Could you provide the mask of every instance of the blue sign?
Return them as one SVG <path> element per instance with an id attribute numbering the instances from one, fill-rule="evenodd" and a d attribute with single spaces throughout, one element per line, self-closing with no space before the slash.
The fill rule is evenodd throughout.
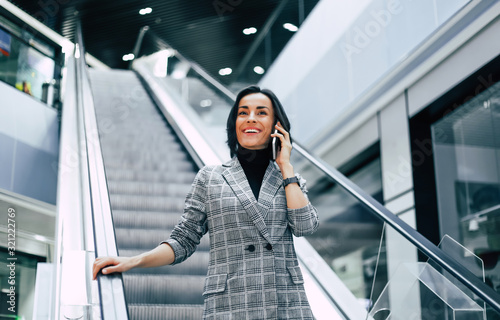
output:
<path id="1" fill-rule="evenodd" d="M 0 54 L 2 54 L 6 56 L 9 56 L 10 55 L 11 43 L 11 35 L 7 32 L 0 28 Z"/>

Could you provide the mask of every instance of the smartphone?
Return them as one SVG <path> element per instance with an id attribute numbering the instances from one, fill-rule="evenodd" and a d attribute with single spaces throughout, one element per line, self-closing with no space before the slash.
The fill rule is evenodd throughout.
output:
<path id="1" fill-rule="evenodd" d="M 280 146 L 280 142 L 277 137 L 273 137 L 272 140 L 272 152 L 273 160 L 276 160 L 277 154 Z M 278 132 L 277 128 L 274 132 L 274 133 L 278 133 Z"/>

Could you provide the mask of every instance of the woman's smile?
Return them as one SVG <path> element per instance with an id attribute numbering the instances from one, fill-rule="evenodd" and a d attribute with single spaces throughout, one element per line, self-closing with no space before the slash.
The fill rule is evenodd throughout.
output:
<path id="1" fill-rule="evenodd" d="M 254 127 L 249 127 L 244 129 L 243 128 L 243 132 L 248 135 L 254 135 L 259 133 L 263 131 L 259 129 Z"/>

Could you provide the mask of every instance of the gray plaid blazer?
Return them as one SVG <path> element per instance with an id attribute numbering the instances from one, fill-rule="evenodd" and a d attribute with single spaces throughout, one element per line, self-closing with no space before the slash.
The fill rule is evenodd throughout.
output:
<path id="1" fill-rule="evenodd" d="M 208 230 L 210 246 L 210 255 L 208 271 L 204 286 L 204 319 L 232 319 L 314 319 L 303 286 L 303 279 L 294 248 L 292 235 L 301 236 L 313 233 L 318 228 L 318 218 L 316 209 L 310 204 L 298 209 L 288 209 L 282 176 L 278 166 L 272 160 L 264 175 L 258 202 L 255 198 L 237 157 L 222 165 L 204 167 L 198 173 L 186 198 L 183 217 L 166 242 L 173 248 L 175 255 L 174 264 L 182 262 L 194 252 L 202 237 Z M 304 180 L 298 175 L 304 195 L 307 191 Z"/>

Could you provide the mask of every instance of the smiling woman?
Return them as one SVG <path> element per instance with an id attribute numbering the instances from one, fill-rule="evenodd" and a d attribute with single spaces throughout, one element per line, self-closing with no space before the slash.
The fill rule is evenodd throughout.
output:
<path id="1" fill-rule="evenodd" d="M 152 251 L 133 257 L 100 257 L 95 260 L 93 273 L 95 278 L 102 268 L 102 273 L 123 272 L 136 267 L 150 267 L 183 262 L 194 252 L 204 234 L 208 232 L 210 245 L 208 274 L 204 285 L 204 319 L 314 319 L 304 288 L 304 282 L 295 251 L 292 235 L 301 236 L 312 234 L 318 227 L 317 211 L 308 200 L 305 180 L 295 173 L 290 161 L 291 142 L 289 121 L 278 99 L 271 91 L 252 86 L 239 93 L 228 118 L 227 124 L 228 144 L 233 159 L 222 165 L 206 166 L 199 171 L 186 198 L 182 220 L 173 230 L 170 237 Z M 282 143 L 275 162 L 271 157 L 270 140 L 274 137 Z"/>

